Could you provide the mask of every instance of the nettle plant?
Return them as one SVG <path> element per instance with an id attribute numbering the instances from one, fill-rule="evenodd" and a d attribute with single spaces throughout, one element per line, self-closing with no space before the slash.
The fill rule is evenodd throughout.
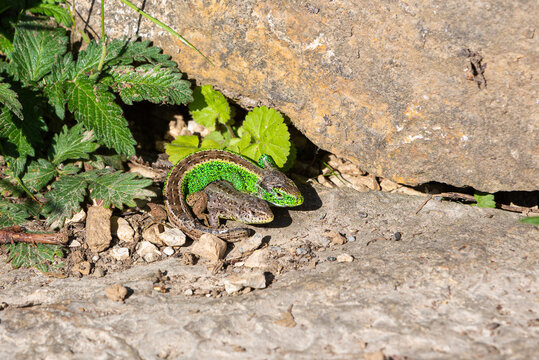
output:
<path id="1" fill-rule="evenodd" d="M 295 159 L 296 151 L 290 140 L 290 134 L 287 126 L 284 122 L 283 116 L 276 110 L 263 106 L 252 109 L 246 116 L 242 123 L 238 126 L 231 115 L 231 108 L 225 97 L 219 92 L 213 89 L 211 85 L 205 85 L 195 89 L 193 95 L 194 101 L 189 104 L 190 114 L 195 122 L 207 128 L 210 132 L 201 139 L 196 135 L 179 136 L 169 144 L 166 145 L 166 151 L 171 162 L 176 163 L 193 152 L 209 149 L 223 149 L 238 153 L 257 162 L 262 154 L 271 155 L 277 166 L 285 170 L 290 167 Z"/>
<path id="2" fill-rule="evenodd" d="M 83 51 L 70 51 L 71 45 L 65 29 L 47 19 L 33 17 L 15 24 L 12 43 L 5 35 L 0 43 L 0 167 L 3 171 L 0 177 L 0 228 L 21 224 L 28 219 L 44 217 L 51 228 L 58 228 L 78 210 L 85 201 L 94 200 L 108 207 L 112 205 L 119 208 L 135 205 L 134 199 L 147 199 L 155 194 L 145 188 L 153 181 L 140 178 L 136 174 L 119 172 L 110 166 L 111 154 L 126 156 L 135 155 L 135 142 L 119 103 L 130 105 L 134 102 L 144 100 L 159 104 L 186 104 L 193 100 L 189 82 L 183 79 L 175 63 L 157 47 L 150 46 L 148 41 L 111 40 L 104 51 L 101 43 L 91 40 Z"/>

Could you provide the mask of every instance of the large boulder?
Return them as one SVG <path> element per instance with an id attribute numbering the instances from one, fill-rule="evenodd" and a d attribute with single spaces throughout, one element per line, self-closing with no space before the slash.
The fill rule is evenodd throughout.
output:
<path id="1" fill-rule="evenodd" d="M 210 58 L 215 67 L 162 30 L 117 1 L 107 2 L 105 22 L 108 36 L 137 35 L 150 40 L 173 56 L 182 70 L 202 84 L 212 84 L 246 107 L 265 105 L 277 108 L 289 116 L 294 125 L 321 148 L 350 159 L 369 172 L 411 185 L 434 181 L 491 192 L 502 190 L 534 190 L 539 188 L 539 139 L 537 102 L 538 42 L 535 32 L 538 3 L 534 1 L 514 1 L 464 2 L 455 0 L 381 1 L 354 0 L 334 1 L 272 1 L 233 0 L 172 2 L 145 2 L 145 10 L 178 31 Z M 77 1 L 77 11 L 89 28 L 100 34 L 99 6 L 91 7 L 92 0 Z M 134 1 L 139 7 L 144 1 Z"/>

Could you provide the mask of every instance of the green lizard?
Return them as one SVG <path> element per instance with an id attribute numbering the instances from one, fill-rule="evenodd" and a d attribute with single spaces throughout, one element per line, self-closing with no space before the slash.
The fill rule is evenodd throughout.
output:
<path id="1" fill-rule="evenodd" d="M 197 239 L 204 233 L 210 233 L 226 239 L 232 239 L 248 235 L 248 230 L 244 228 L 227 229 L 223 228 L 216 229 L 203 226 L 194 217 L 192 211 L 186 202 L 186 196 L 200 191 L 213 182 L 222 180 L 230 182 L 236 190 L 253 195 L 276 206 L 295 206 L 303 204 L 303 197 L 294 183 L 276 168 L 270 156 L 264 155 L 260 158 L 258 165 L 252 161 L 240 155 L 222 150 L 207 150 L 194 153 L 181 160 L 169 173 L 164 189 L 165 204 L 171 222 L 191 237 Z"/>

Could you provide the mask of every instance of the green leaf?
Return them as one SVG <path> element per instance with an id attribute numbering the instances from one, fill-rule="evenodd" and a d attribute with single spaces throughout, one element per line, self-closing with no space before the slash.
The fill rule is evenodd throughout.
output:
<path id="1" fill-rule="evenodd" d="M 56 174 L 56 168 L 53 164 L 48 161 L 44 159 L 39 159 L 36 161 L 32 161 L 28 166 L 28 168 L 22 179 L 24 185 L 28 188 L 35 193 L 38 192 L 52 180 Z"/>
<path id="2" fill-rule="evenodd" d="M 171 60 L 169 55 L 163 54 L 161 48 L 153 46 L 150 46 L 150 41 L 148 40 L 135 42 L 117 39 L 113 39 L 107 47 L 109 49 L 107 50 L 117 54 L 114 58 L 110 60 L 109 65 L 121 64 L 128 65 L 135 62 L 140 63 L 144 63 L 159 64 L 165 67 L 171 67 L 176 68 L 177 66 L 175 62 Z"/>
<path id="3" fill-rule="evenodd" d="M 22 156 L 16 157 L 6 156 L 5 158 L 6 162 L 8 165 L 8 169 L 7 174 L 13 178 L 14 179 L 19 177 L 25 171 L 27 158 L 26 156 Z"/>
<path id="4" fill-rule="evenodd" d="M 263 154 L 268 154 L 274 159 L 277 166 L 282 167 L 285 163 L 290 152 L 290 136 L 286 125 L 281 114 L 275 110 L 264 106 L 255 108 L 247 114 L 246 118 L 238 132 L 242 134 L 249 133 L 254 143 L 242 150 L 242 154 L 256 161 Z"/>
<path id="5" fill-rule="evenodd" d="M 225 137 L 224 135 L 217 131 L 213 131 L 206 135 L 202 141 L 201 145 L 201 149 L 224 149 L 229 142 L 230 141 L 230 137 L 229 136 Z M 226 132 L 225 135 L 229 135 Z"/>
<path id="6" fill-rule="evenodd" d="M 37 13 L 42 14 L 53 17 L 58 23 L 70 28 L 72 24 L 71 18 L 68 11 L 64 8 L 57 4 L 49 3 L 41 3 L 36 6 L 29 9 L 28 10 L 33 13 Z"/>
<path id="7" fill-rule="evenodd" d="M 9 55 L 15 67 L 15 71 L 16 79 L 24 82 L 37 81 L 49 73 L 57 59 L 66 52 L 66 46 L 68 39 L 63 28 L 58 28 L 48 27 L 43 24 L 32 22 L 20 22 L 17 27 L 13 45 L 15 50 Z"/>
<path id="8" fill-rule="evenodd" d="M 492 194 L 478 192 L 474 194 L 474 197 L 477 202 L 476 206 L 484 208 L 495 208 L 496 204 L 494 200 L 494 195 Z"/>
<path id="9" fill-rule="evenodd" d="M 94 178 L 89 178 L 89 185 L 90 195 L 92 199 L 98 199 L 103 200 L 103 205 L 106 207 L 113 205 L 118 208 L 122 209 L 124 204 L 130 207 L 137 206 L 133 199 L 146 199 L 156 195 L 151 191 L 144 188 L 153 183 L 151 179 L 140 179 L 136 178 L 138 175 L 134 173 L 123 173 L 119 171 L 112 173 L 104 173 Z"/>
<path id="10" fill-rule="evenodd" d="M 85 131 L 82 124 L 78 124 L 69 129 L 65 125 L 61 134 L 56 134 L 53 139 L 51 159 L 54 164 L 58 165 L 68 159 L 89 159 L 89 154 L 93 152 L 98 148 L 98 144 L 93 142 L 95 138 L 93 131 Z"/>
<path id="11" fill-rule="evenodd" d="M 76 63 L 75 69 L 72 78 L 75 78 L 79 76 L 84 75 L 89 76 L 92 72 L 96 71 L 98 66 L 101 59 L 102 51 L 102 45 L 94 40 L 91 40 L 86 49 L 79 52 Z M 119 52 L 123 49 L 120 48 L 122 47 L 114 46 L 110 43 L 107 47 L 107 51 L 104 62 L 105 66 L 110 61 L 118 56 Z"/>
<path id="12" fill-rule="evenodd" d="M 30 215 L 26 208 L 23 204 L 14 204 L 4 201 L 0 201 L 0 229 L 11 226 L 18 225 L 22 224 Z"/>
<path id="13" fill-rule="evenodd" d="M 16 243 L 6 245 L 9 254 L 7 261 L 11 262 L 11 263 L 14 268 L 18 268 L 22 266 L 27 267 L 34 267 L 43 272 L 48 272 L 51 267 L 55 269 L 63 267 L 63 263 L 57 263 L 58 258 L 64 257 L 62 245 L 35 244 L 37 245 L 23 243 Z"/>
<path id="14" fill-rule="evenodd" d="M 19 102 L 17 93 L 10 88 L 10 84 L 2 82 L 4 79 L 0 76 L 0 103 L 4 104 L 19 118 L 23 121 L 24 117 L 22 111 L 22 104 Z"/>
<path id="15" fill-rule="evenodd" d="M 102 85 L 93 83 L 88 78 L 80 76 L 73 82 L 68 84 L 68 104 L 69 110 L 73 112 L 75 117 L 79 122 L 83 122 L 87 129 L 94 130 L 96 137 L 100 142 L 122 154 L 129 155 L 135 154 L 134 145 L 135 141 L 128 127 L 121 108 L 114 101 L 114 95 L 107 91 L 106 87 Z"/>
<path id="16" fill-rule="evenodd" d="M 112 76 L 113 81 L 111 85 L 112 89 L 120 94 L 123 102 L 130 105 L 135 101 L 147 100 L 153 103 L 167 103 L 177 105 L 182 104 L 186 104 L 192 101 L 191 91 L 189 82 L 185 80 L 181 80 L 182 74 L 171 68 L 162 68 L 158 65 L 143 65 L 136 68 L 129 66 L 119 66 L 112 68 L 109 72 Z"/>
<path id="17" fill-rule="evenodd" d="M 65 220 L 71 217 L 75 213 L 80 211 L 80 203 L 83 202 L 86 193 L 87 183 L 83 176 L 79 175 L 74 176 L 63 176 L 52 184 L 52 190 L 48 192 L 45 196 L 49 201 L 43 206 L 43 211 L 47 216 L 47 222 L 51 227 L 56 228 L 62 227 Z"/>
<path id="18" fill-rule="evenodd" d="M 44 87 L 44 93 L 48 100 L 49 104 L 53 106 L 56 114 L 62 121 L 65 117 L 65 106 L 68 100 L 65 93 L 65 82 L 59 81 L 51 85 Z"/>
<path id="19" fill-rule="evenodd" d="M 0 52 L 1 52 L 7 55 L 11 54 L 13 52 L 13 48 L 12 37 L 8 35 L 0 33 Z"/>
<path id="20" fill-rule="evenodd" d="M 82 168 L 74 164 L 66 164 L 68 165 L 61 166 L 58 168 L 57 169 L 58 173 L 62 175 L 74 175 L 80 172 L 81 169 Z"/>
<path id="21" fill-rule="evenodd" d="M 165 145 L 166 152 L 169 156 L 169 161 L 174 164 L 178 163 L 181 160 L 190 154 L 200 150 L 199 145 L 199 140 L 198 136 L 194 135 L 188 136 L 182 136 L 180 135 L 174 140 L 169 144 Z"/>
<path id="22" fill-rule="evenodd" d="M 6 178 L 0 178 L 0 196 L 2 197 L 6 197 L 10 196 L 17 197 L 21 196 L 24 192 L 21 187 L 17 184 L 13 183 Z M 1 212 L 0 210 L 0 214 L 1 216 Z"/>
<path id="23" fill-rule="evenodd" d="M 231 139 L 229 145 L 225 148 L 228 150 L 241 154 L 243 154 L 244 150 L 249 146 L 251 141 L 251 137 L 249 133 L 245 131 L 241 138 L 235 138 Z"/>
<path id="24" fill-rule="evenodd" d="M 220 92 L 213 89 L 211 85 L 205 85 L 199 88 L 196 88 L 193 94 L 194 101 L 189 104 L 189 109 L 194 121 L 206 127 L 211 130 L 214 130 L 215 126 L 215 122 L 217 119 L 220 123 L 225 124 L 230 120 L 230 107 L 225 97 Z"/>
<path id="25" fill-rule="evenodd" d="M 528 217 L 522 218 L 519 220 L 521 223 L 531 224 L 534 225 L 539 226 L 539 216 L 532 216 Z"/>
<path id="26" fill-rule="evenodd" d="M 26 131 L 30 124 L 19 119 L 13 117 L 12 112 L 6 107 L 0 108 L 0 141 L 2 141 L 4 155 L 15 157 L 24 157 L 28 155 L 32 156 L 35 154 L 34 149 L 29 140 Z"/>

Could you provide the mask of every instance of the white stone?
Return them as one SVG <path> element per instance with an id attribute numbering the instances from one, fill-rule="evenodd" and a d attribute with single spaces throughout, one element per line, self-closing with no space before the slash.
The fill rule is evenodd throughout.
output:
<path id="1" fill-rule="evenodd" d="M 134 236 L 135 232 L 129 223 L 124 218 L 118 217 L 112 217 L 111 222 L 111 230 L 112 234 L 117 236 L 119 240 L 126 242 L 131 242 L 134 240 Z"/>
<path id="2" fill-rule="evenodd" d="M 245 260 L 244 265 L 245 267 L 256 268 L 265 268 L 269 267 L 269 265 L 270 255 L 268 247 L 263 249 L 257 250 L 255 251 Z"/>
<path id="3" fill-rule="evenodd" d="M 262 235 L 257 233 L 252 236 L 248 238 L 243 240 L 235 245 L 234 249 L 227 255 L 227 259 L 232 259 L 241 258 L 244 254 L 255 250 L 261 246 L 263 238 Z"/>
<path id="4" fill-rule="evenodd" d="M 74 223 L 81 223 L 85 221 L 86 217 L 86 212 L 83 210 L 82 210 L 77 213 L 73 215 L 70 219 L 66 220 L 65 223 L 66 225 Z"/>
<path id="5" fill-rule="evenodd" d="M 77 240 L 73 240 L 69 245 L 69 247 L 77 247 L 81 246 L 81 243 Z"/>
<path id="6" fill-rule="evenodd" d="M 158 235 L 165 231 L 163 225 L 159 224 L 154 224 L 147 228 L 143 231 L 142 236 L 144 240 L 160 246 L 165 245 L 165 244 Z"/>
<path id="7" fill-rule="evenodd" d="M 184 291 L 184 295 L 189 296 L 193 295 L 193 291 L 192 289 L 188 289 Z"/>
<path id="8" fill-rule="evenodd" d="M 128 248 L 116 246 L 112 248 L 110 252 L 110 256 L 116 260 L 121 261 L 128 259 L 130 255 L 129 250 Z"/>
<path id="9" fill-rule="evenodd" d="M 355 258 L 351 255 L 344 253 L 342 254 L 337 256 L 337 261 L 340 262 L 352 262 L 354 259 Z"/>
<path id="10" fill-rule="evenodd" d="M 165 232 L 160 233 L 157 235 L 163 243 L 170 247 L 178 246 L 182 246 L 185 244 L 186 240 L 186 235 L 180 230 L 176 228 L 169 228 L 164 231 Z"/>
<path id="11" fill-rule="evenodd" d="M 393 191 L 399 188 L 400 185 L 388 179 L 385 179 L 385 178 L 380 181 L 380 185 L 383 191 L 388 192 Z"/>
<path id="12" fill-rule="evenodd" d="M 210 132 L 209 129 L 208 129 L 202 125 L 199 124 L 192 120 L 189 120 L 187 126 L 188 130 L 192 133 L 200 133 L 202 137 L 206 136 Z"/>
<path id="13" fill-rule="evenodd" d="M 266 287 L 266 279 L 263 272 L 254 272 L 240 275 L 234 275 L 229 277 L 223 281 L 225 287 L 225 291 L 229 294 L 231 294 L 239 291 L 246 287 L 257 289 L 261 289 Z"/>
<path id="14" fill-rule="evenodd" d="M 168 246 L 166 247 L 162 250 L 165 255 L 170 256 L 174 254 L 174 249 L 171 247 Z"/>
<path id="15" fill-rule="evenodd" d="M 195 254 L 202 258 L 214 261 L 218 260 L 223 258 L 225 254 L 227 246 L 226 242 L 222 240 L 216 236 L 211 234 L 203 234 L 198 241 L 193 244 L 191 251 Z"/>
<path id="16" fill-rule="evenodd" d="M 137 246 L 137 254 L 147 262 L 152 262 L 157 260 L 161 257 L 161 253 L 156 246 L 148 241 L 141 241 Z"/>

